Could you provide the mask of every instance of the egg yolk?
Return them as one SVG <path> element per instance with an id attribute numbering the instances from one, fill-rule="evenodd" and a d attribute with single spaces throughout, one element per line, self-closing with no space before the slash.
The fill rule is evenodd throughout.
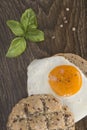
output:
<path id="1" fill-rule="evenodd" d="M 49 82 L 50 86 L 54 92 L 60 96 L 70 96 L 78 92 L 80 89 L 82 85 L 82 78 L 80 73 L 74 66 L 66 65 L 63 65 L 55 67 L 51 72 L 50 71 L 48 78 L 49 76 Z"/>

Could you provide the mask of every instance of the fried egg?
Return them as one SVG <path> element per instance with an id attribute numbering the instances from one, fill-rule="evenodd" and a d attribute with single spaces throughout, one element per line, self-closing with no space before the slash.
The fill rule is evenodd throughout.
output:
<path id="1" fill-rule="evenodd" d="M 29 96 L 35 94 L 51 94 L 55 96 L 55 97 L 59 99 L 70 108 L 73 113 L 75 118 L 75 122 L 79 121 L 80 120 L 87 115 L 87 79 L 81 70 L 76 66 L 68 60 L 61 56 L 53 56 L 53 57 L 36 60 L 35 60 L 28 66 L 27 73 L 28 77 L 27 82 L 27 86 L 28 94 Z"/>

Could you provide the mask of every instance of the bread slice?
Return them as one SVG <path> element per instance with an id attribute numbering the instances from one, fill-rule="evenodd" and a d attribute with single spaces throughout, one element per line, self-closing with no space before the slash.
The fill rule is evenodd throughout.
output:
<path id="1" fill-rule="evenodd" d="M 79 67 L 79 69 L 83 72 L 86 77 L 87 77 L 87 61 L 81 57 L 75 54 L 69 53 L 60 53 L 56 55 L 61 56 L 62 56 L 67 59 L 71 62 L 75 64 L 75 65 Z"/>
<path id="2" fill-rule="evenodd" d="M 7 130 L 75 130 L 74 118 L 73 115 L 67 106 L 65 106 L 58 100 L 53 96 L 48 94 L 38 94 L 40 95 L 35 95 L 27 97 L 28 98 L 23 99 L 17 104 L 14 107 L 9 117 L 7 125 Z"/>

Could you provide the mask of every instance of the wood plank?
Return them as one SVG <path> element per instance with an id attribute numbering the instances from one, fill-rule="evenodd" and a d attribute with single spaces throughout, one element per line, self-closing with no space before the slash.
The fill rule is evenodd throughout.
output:
<path id="1" fill-rule="evenodd" d="M 27 90 L 26 85 L 27 77 L 26 73 L 28 64 L 34 59 L 37 58 L 41 58 L 51 56 L 57 53 L 64 52 L 69 52 L 77 54 L 81 56 L 86 59 L 87 59 L 87 36 L 86 38 L 87 30 L 87 21 L 86 23 L 87 15 L 87 1 L 85 0 L 79 0 L 81 1 L 75 0 L 0 0 L 0 130 L 5 130 L 6 128 L 6 124 L 8 116 L 11 111 L 12 107 L 22 98 L 27 96 Z M 12 39 L 14 38 L 14 36 L 11 32 L 6 25 L 6 20 L 11 19 L 19 20 L 22 13 L 26 8 L 31 8 L 35 10 L 38 20 L 40 30 L 41 28 L 45 33 L 45 41 L 37 44 L 38 43 L 32 43 L 28 41 L 27 44 L 27 48 L 25 53 L 21 56 L 15 59 L 9 59 L 5 57 L 5 55 Z M 84 119 L 77 123 L 76 126 L 76 130 L 86 130 L 87 128 L 87 118 L 84 118 Z"/>

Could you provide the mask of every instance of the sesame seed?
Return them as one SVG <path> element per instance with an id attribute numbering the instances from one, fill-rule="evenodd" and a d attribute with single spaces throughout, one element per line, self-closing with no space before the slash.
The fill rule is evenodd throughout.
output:
<path id="1" fill-rule="evenodd" d="M 66 8 L 66 11 L 69 11 L 69 8 Z"/>
<path id="2" fill-rule="evenodd" d="M 66 20 L 66 17 L 63 17 L 64 20 Z"/>
<path id="3" fill-rule="evenodd" d="M 66 21 L 65 19 L 64 23 L 68 23 L 67 19 Z"/>
<path id="4" fill-rule="evenodd" d="M 52 36 L 52 39 L 55 39 L 55 36 Z"/>
<path id="5" fill-rule="evenodd" d="M 63 26 L 63 24 L 60 24 L 61 29 Z"/>
<path id="6" fill-rule="evenodd" d="M 76 31 L 76 28 L 74 27 L 72 27 L 72 31 Z"/>

